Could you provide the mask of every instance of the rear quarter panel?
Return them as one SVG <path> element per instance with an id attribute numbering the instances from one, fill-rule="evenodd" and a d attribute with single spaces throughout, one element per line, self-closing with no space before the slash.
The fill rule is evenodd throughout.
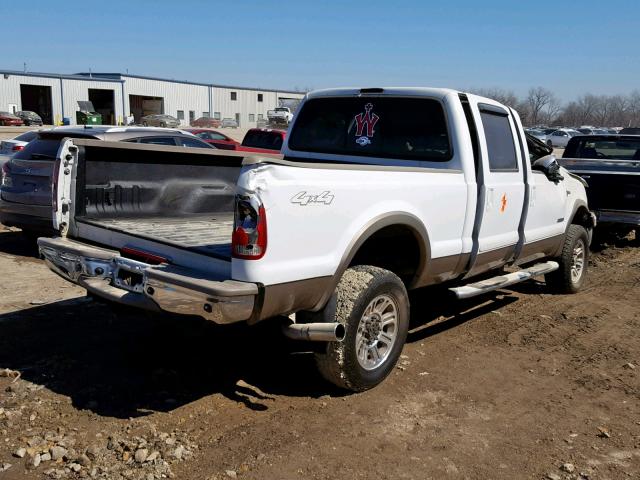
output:
<path id="1" fill-rule="evenodd" d="M 254 281 L 268 285 L 334 275 L 352 240 L 378 218 L 396 212 L 416 217 L 428 232 L 428 248 L 432 258 L 459 254 L 463 250 L 462 239 L 467 209 L 467 184 L 461 171 L 406 171 L 317 169 L 268 164 L 249 166 L 240 177 L 239 191 L 255 192 L 265 205 L 267 221 L 268 243 L 265 256 L 259 260 L 232 260 L 232 277 L 237 280 Z"/>

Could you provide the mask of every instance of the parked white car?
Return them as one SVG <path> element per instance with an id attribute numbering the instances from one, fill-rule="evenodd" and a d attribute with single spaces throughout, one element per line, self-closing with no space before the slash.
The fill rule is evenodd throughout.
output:
<path id="1" fill-rule="evenodd" d="M 546 143 L 553 147 L 560 147 L 564 148 L 567 144 L 570 139 L 575 136 L 583 135 L 584 134 L 576 130 L 570 129 L 558 129 L 547 136 Z"/>
<path id="2" fill-rule="evenodd" d="M 24 148 L 29 142 L 37 137 L 38 131 L 34 130 L 20 134 L 12 139 L 0 141 L 0 155 L 4 155 L 11 156 Z"/>
<path id="3" fill-rule="evenodd" d="M 321 342 L 315 350 L 318 368 L 326 379 L 347 390 L 362 391 L 379 384 L 394 368 L 406 340 L 409 324 L 409 290 L 447 282 L 452 297 L 469 298 L 544 274 L 552 291 L 574 293 L 584 285 L 593 215 L 588 211 L 584 180 L 561 168 L 546 146 L 527 140 L 518 115 L 512 109 L 490 99 L 447 89 L 420 88 L 328 89 L 306 95 L 279 156 L 265 154 L 240 160 L 236 152 L 135 144 L 67 138 L 57 154 L 53 215 L 59 237 L 38 239 L 40 252 L 54 271 L 99 297 L 138 308 L 200 316 L 218 324 L 274 320 L 277 324 L 294 312 L 296 321 L 283 327 L 291 338 Z M 513 266 L 515 271 L 503 273 L 502 266 Z"/>

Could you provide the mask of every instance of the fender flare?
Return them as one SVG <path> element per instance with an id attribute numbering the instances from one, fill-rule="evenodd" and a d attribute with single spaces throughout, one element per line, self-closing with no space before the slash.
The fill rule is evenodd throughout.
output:
<path id="1" fill-rule="evenodd" d="M 592 215 L 590 210 L 589 210 L 587 202 L 581 199 L 577 199 L 573 205 L 572 210 L 566 225 L 565 231 L 562 236 L 563 239 L 558 248 L 554 254 L 554 258 L 560 255 L 564 244 L 564 239 L 569 228 L 572 224 L 580 208 L 584 208 Z M 591 230 L 587 232 L 589 236 L 589 243 L 591 242 L 592 232 L 595 225 L 595 218 L 594 221 L 594 225 L 592 225 Z"/>
<path id="2" fill-rule="evenodd" d="M 426 228 L 419 218 L 412 214 L 404 212 L 388 212 L 375 217 L 366 223 L 351 240 L 344 252 L 340 262 L 333 276 L 332 282 L 316 305 L 312 309 L 314 312 L 322 309 L 331 298 L 342 276 L 363 244 L 375 234 L 386 227 L 397 225 L 407 227 L 411 230 L 415 237 L 420 250 L 419 254 L 420 258 L 417 270 L 412 280 L 409 285 L 414 284 L 422 275 L 428 264 L 431 257 L 431 252 L 429 238 Z"/>

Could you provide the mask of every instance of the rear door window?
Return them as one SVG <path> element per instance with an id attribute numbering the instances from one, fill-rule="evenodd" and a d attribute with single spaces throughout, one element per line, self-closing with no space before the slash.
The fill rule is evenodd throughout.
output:
<path id="1" fill-rule="evenodd" d="M 518 171 L 516 151 L 513 135 L 507 114 L 501 114 L 490 111 L 481 110 L 481 117 L 487 145 L 489 165 L 491 171 Z"/>
<path id="2" fill-rule="evenodd" d="M 300 112 L 289 139 L 289 147 L 296 151 L 411 160 L 444 161 L 451 159 L 452 154 L 444 111 L 439 101 L 433 99 L 416 97 L 339 97 L 337 98 L 318 98 L 307 101 Z"/>

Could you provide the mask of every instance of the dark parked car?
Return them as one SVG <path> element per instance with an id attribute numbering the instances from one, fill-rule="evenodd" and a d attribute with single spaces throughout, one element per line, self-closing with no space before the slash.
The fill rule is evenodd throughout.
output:
<path id="1" fill-rule="evenodd" d="M 596 214 L 598 222 L 595 232 L 596 237 L 603 240 L 612 235 L 621 236 L 627 235 L 630 231 L 635 230 L 636 243 L 640 244 L 640 136 L 628 135 L 590 135 L 570 139 L 559 163 L 571 172 L 583 178 L 589 186 L 586 191 L 588 196 L 589 208 Z"/>
<path id="2" fill-rule="evenodd" d="M 220 128 L 222 122 L 218 119 L 207 117 L 201 117 L 191 122 L 191 127 L 210 128 Z"/>
<path id="3" fill-rule="evenodd" d="M 9 226 L 15 226 L 27 231 L 43 232 L 48 233 L 52 227 L 51 185 L 53 169 L 61 140 L 67 137 L 166 145 L 202 148 L 215 148 L 191 134 L 181 130 L 177 130 L 136 127 L 107 127 L 98 126 L 89 128 L 79 127 L 60 127 L 38 132 L 38 137 L 28 143 L 23 150 L 19 151 L 8 161 L 2 165 L 0 191 L 0 223 Z"/>
<path id="4" fill-rule="evenodd" d="M 19 126 L 23 125 L 22 119 L 15 115 L 9 112 L 4 111 L 0 111 L 0 126 Z"/>
<path id="5" fill-rule="evenodd" d="M 176 127 L 180 126 L 180 121 L 176 118 L 170 115 L 162 114 L 156 114 L 152 115 L 148 115 L 141 118 L 141 122 L 143 126 L 168 127 Z"/>
<path id="6" fill-rule="evenodd" d="M 43 122 L 42 118 L 36 113 L 32 111 L 16 111 L 16 116 L 22 119 L 24 125 L 29 126 L 42 126 Z"/>
<path id="7" fill-rule="evenodd" d="M 214 146 L 219 149 L 230 150 L 236 150 L 241 143 L 217 131 L 209 129 L 184 129 L 204 141 Z"/>
<path id="8" fill-rule="evenodd" d="M 628 135 L 640 135 L 640 127 L 627 127 L 625 128 L 624 128 L 618 132 L 619 134 Z"/>

